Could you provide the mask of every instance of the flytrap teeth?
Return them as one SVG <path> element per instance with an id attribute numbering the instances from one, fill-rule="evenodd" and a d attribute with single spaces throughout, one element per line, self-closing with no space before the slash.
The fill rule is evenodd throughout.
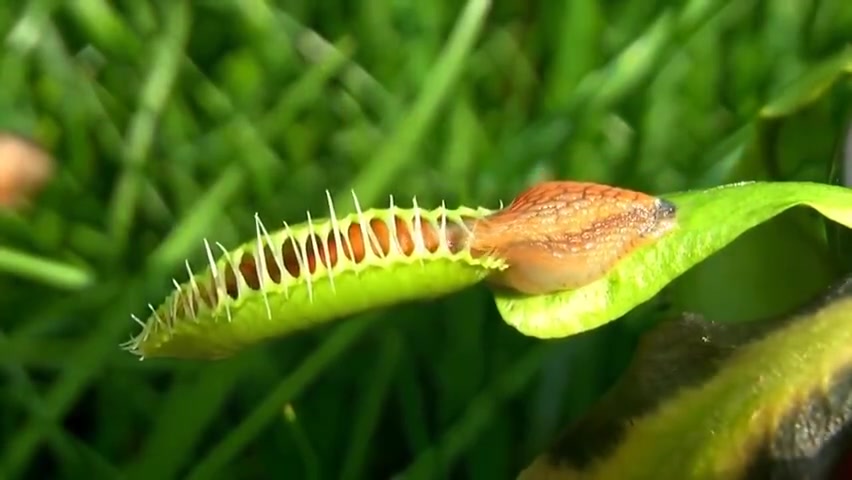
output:
<path id="1" fill-rule="evenodd" d="M 266 274 L 269 270 L 266 264 L 266 259 L 265 250 L 263 242 L 264 237 L 263 235 L 266 231 L 257 212 L 255 212 L 254 219 L 255 219 L 256 239 L 257 260 L 255 262 L 256 274 L 259 284 L 259 289 L 262 294 L 267 314 L 267 320 L 271 320 L 272 316 L 268 295 L 268 291 L 265 284 L 266 280 Z"/>
<path id="2" fill-rule="evenodd" d="M 163 325 L 165 324 L 163 320 L 155 308 L 151 303 L 148 303 L 147 305 L 155 320 L 155 325 L 158 326 Z"/>
<path id="3" fill-rule="evenodd" d="M 333 200 L 329 190 L 325 190 L 328 204 L 329 216 L 335 249 L 339 250 L 346 246 L 348 247 L 351 255 L 351 244 L 348 243 L 348 235 L 346 245 L 342 241 L 341 228 L 334 209 Z M 329 260 L 329 265 L 333 267 L 328 269 L 329 273 L 334 269 L 331 260 L 330 251 L 327 257 Z M 346 252 L 335 251 L 335 258 L 339 258 L 341 253 L 345 253 Z M 332 279 L 331 284 L 334 293 L 336 293 L 336 288 Z M 325 242 L 326 246 L 328 242 Z"/>
<path id="4" fill-rule="evenodd" d="M 315 262 L 319 259 L 319 252 L 317 247 L 316 234 L 310 212 L 307 212 L 308 238 L 308 243 L 311 244 L 314 256 Z M 309 299 L 312 304 L 313 300 L 313 289 L 311 284 L 313 283 L 313 273 L 308 266 L 307 273 L 308 277 L 307 282 L 309 286 Z M 305 255 L 307 258 L 307 245 L 305 245 Z"/>
<path id="5" fill-rule="evenodd" d="M 147 305 L 150 312 L 146 321 L 132 315 L 133 322 L 143 327 L 141 332 L 122 346 L 138 354 L 180 348 L 171 337 L 195 336 L 204 340 L 205 325 L 216 325 L 215 332 L 234 331 L 228 324 L 241 321 L 248 312 L 258 317 L 265 314 L 268 325 L 257 328 L 274 329 L 274 324 L 294 316 L 281 303 L 296 301 L 301 302 L 296 311 L 312 310 L 311 318 L 321 306 L 308 307 L 338 295 L 342 285 L 352 285 L 366 279 L 374 281 L 375 276 L 364 273 L 379 268 L 425 266 L 436 260 L 456 260 L 467 266 L 482 266 L 482 262 L 463 251 L 470 233 L 467 222 L 481 217 L 483 211 L 464 208 L 450 211 L 444 201 L 434 210 L 424 210 L 414 196 L 409 208 L 400 207 L 392 194 L 388 196 L 388 208 L 365 210 L 355 192 L 351 191 L 353 213 L 339 218 L 331 192 L 325 190 L 329 218 L 318 219 L 309 211 L 305 211 L 305 220 L 297 226 L 284 221 L 277 231 L 269 232 L 258 212 L 254 213 L 254 238 L 230 251 L 221 243 L 203 238 L 204 261 L 193 268 L 189 261 L 184 261 L 186 281 L 171 280 L 173 289 L 163 306 Z M 254 305 L 247 309 L 242 308 L 244 300 Z M 209 347 L 199 347 L 214 350 L 222 346 L 218 343 Z M 462 275 L 470 272 L 461 268 Z"/>

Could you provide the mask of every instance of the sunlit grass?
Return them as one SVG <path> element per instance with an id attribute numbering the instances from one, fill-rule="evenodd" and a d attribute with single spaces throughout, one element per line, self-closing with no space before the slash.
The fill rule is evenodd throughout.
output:
<path id="1" fill-rule="evenodd" d="M 597 397 L 627 360 L 638 327 L 659 314 L 650 307 L 590 335 L 545 344 L 523 337 L 502 322 L 486 289 L 477 288 L 442 300 L 395 308 L 257 347 L 236 358 L 218 363 L 135 361 L 117 347 L 135 330 L 129 316 L 160 300 L 183 271 L 182 261 L 203 259 L 202 238 L 233 245 L 251 236 L 255 212 L 268 224 L 303 220 L 305 209 L 321 215 L 328 187 L 344 211 L 352 187 L 366 205 L 384 205 L 388 194 L 432 206 L 439 203 L 495 206 L 535 179 L 557 177 L 601 181 L 658 193 L 761 175 L 773 152 L 756 150 L 760 109 L 822 60 L 841 51 L 852 28 L 852 12 L 840 2 L 722 1 L 651 2 L 547 1 L 536 4 L 469 2 L 124 2 L 34 2 L 0 7 L 4 47 L 0 59 L 0 127 L 26 132 L 43 143 L 58 160 L 58 172 L 31 211 L 0 214 L 0 351 L 3 370 L 0 478 L 112 478 L 119 470 L 134 478 L 327 478 L 386 478 L 403 471 L 411 478 L 509 478 L 549 441 L 555 431 Z M 817 104 L 789 138 L 810 149 L 796 158 L 824 163 L 850 95 L 841 87 L 820 92 L 836 100 Z M 281 414 L 287 404 L 298 423 Z"/>

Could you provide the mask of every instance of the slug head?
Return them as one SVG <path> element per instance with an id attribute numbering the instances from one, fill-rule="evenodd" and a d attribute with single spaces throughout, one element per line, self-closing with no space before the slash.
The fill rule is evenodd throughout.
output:
<path id="1" fill-rule="evenodd" d="M 490 279 L 493 283 L 525 294 L 536 295 L 578 288 L 599 278 L 622 258 L 637 248 L 659 237 L 674 227 L 676 208 L 672 203 L 643 193 L 598 184 L 566 181 L 542 182 L 521 193 L 508 207 L 474 223 L 472 227 L 471 250 L 477 255 L 491 255 L 505 260 L 510 268 L 493 274 Z"/>

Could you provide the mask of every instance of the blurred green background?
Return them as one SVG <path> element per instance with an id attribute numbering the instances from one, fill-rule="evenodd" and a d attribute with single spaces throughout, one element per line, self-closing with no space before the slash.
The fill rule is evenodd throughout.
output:
<path id="1" fill-rule="evenodd" d="M 405 0 L 317 1 L 210 0 L 161 2 L 31 0 L 0 5 L 0 128 L 34 137 L 57 159 L 54 174 L 31 207 L 0 213 L 0 478 L 306 478 L 511 478 L 614 380 L 629 359 L 637 334 L 671 311 L 692 310 L 720 319 L 746 320 L 789 309 L 850 268 L 841 231 L 823 227 L 816 215 L 794 211 L 752 232 L 680 279 L 657 299 L 599 330 L 559 341 L 527 339 L 501 321 L 486 287 L 369 314 L 265 344 L 223 362 L 139 361 L 117 347 L 137 329 L 129 319 L 168 294 L 172 278 L 184 280 L 184 259 L 203 261 L 203 238 L 232 247 L 253 236 L 255 211 L 269 225 L 325 214 L 325 188 L 335 194 L 339 211 L 350 208 L 349 191 L 354 188 L 364 206 L 385 206 L 390 193 L 403 205 L 415 194 L 421 206 L 496 205 L 537 180 L 550 178 L 592 180 L 659 194 L 747 179 L 836 181 L 842 172 L 842 144 L 852 105 L 851 5 L 845 0 L 742 0 L 462 2 Z"/>

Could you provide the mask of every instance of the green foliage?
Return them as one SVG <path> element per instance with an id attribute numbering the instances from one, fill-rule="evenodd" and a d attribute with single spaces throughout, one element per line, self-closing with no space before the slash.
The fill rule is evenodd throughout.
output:
<path id="1" fill-rule="evenodd" d="M 551 478 L 587 480 L 673 478 L 692 480 L 771 478 L 845 478 L 848 474 L 849 439 L 844 436 L 852 420 L 852 376 L 849 369 L 852 359 L 849 343 L 852 338 L 850 276 L 791 313 L 749 322 L 713 322 L 690 314 L 666 321 L 644 334 L 631 364 L 613 388 L 595 406 L 562 433 L 552 448 L 521 475 L 522 480 Z"/>
<path id="2" fill-rule="evenodd" d="M 387 478 L 399 471 L 407 478 L 512 478 L 565 422 L 593 402 L 629 359 L 637 332 L 660 317 L 652 304 L 593 332 L 553 343 L 530 339 L 505 325 L 485 288 L 474 288 L 440 300 L 401 306 L 287 339 L 219 363 L 138 362 L 116 346 L 134 331 L 128 315 L 167 295 L 185 260 L 204 262 L 203 237 L 233 246 L 254 234 L 254 215 L 293 223 L 324 207 L 326 187 L 340 199 L 356 186 L 364 208 L 383 205 L 385 195 L 418 199 L 422 205 L 495 205 L 539 178 L 594 180 L 661 194 L 753 179 L 826 181 L 851 105 L 848 78 L 835 69 L 835 81 L 800 97 L 787 87 L 841 55 L 852 30 L 852 13 L 844 1 L 745 0 L 510 2 L 309 2 L 214 1 L 130 2 L 33 0 L 0 6 L 0 127 L 29 133 L 57 157 L 58 172 L 32 210 L 0 214 L 0 475 L 4 478 L 235 478 Z M 849 244 L 841 230 L 824 236 L 813 218 L 791 212 L 751 231 L 677 280 L 659 300 L 716 316 L 720 307 L 742 313 L 735 319 L 747 319 L 802 297 L 852 265 L 836 260 Z M 787 95 L 809 102 L 788 101 L 770 118 L 761 118 L 762 108 Z"/>
<path id="3" fill-rule="evenodd" d="M 638 421 L 612 459 L 595 478 L 673 478 L 694 479 L 737 478 L 747 466 L 745 452 L 775 427 L 773 423 L 784 419 L 787 413 L 809 395 L 823 396 L 830 391 L 833 381 L 844 382 L 839 376 L 852 362 L 848 347 L 851 339 L 849 315 L 852 304 L 847 297 L 816 312 L 796 319 L 788 325 L 744 347 L 733 356 L 717 375 L 696 389 L 682 392 L 661 408 L 660 414 Z M 714 415 L 706 415 L 711 408 Z"/>

